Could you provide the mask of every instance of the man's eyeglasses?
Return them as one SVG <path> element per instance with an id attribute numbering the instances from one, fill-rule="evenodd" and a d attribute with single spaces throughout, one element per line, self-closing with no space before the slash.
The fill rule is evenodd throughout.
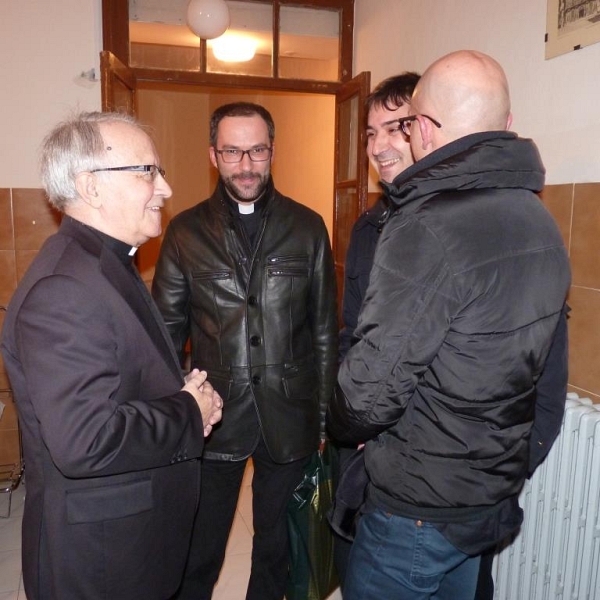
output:
<path id="1" fill-rule="evenodd" d="M 438 121 L 429 116 L 425 114 L 419 115 L 412 115 L 398 119 L 398 124 L 403 133 L 408 137 L 411 135 L 411 127 L 413 123 L 417 118 L 419 116 L 429 119 L 437 128 L 441 128 L 442 126 Z"/>
<path id="2" fill-rule="evenodd" d="M 92 173 L 99 172 L 122 171 L 139 172 L 150 173 L 151 180 L 154 181 L 159 173 L 164 179 L 166 174 L 164 169 L 156 165 L 135 165 L 133 166 L 109 167 L 103 168 L 99 168 L 91 170 Z"/>
<path id="3" fill-rule="evenodd" d="M 252 148 L 248 150 L 232 149 L 215 150 L 215 152 L 221 156 L 224 163 L 238 163 L 242 161 L 245 154 L 249 156 L 250 160 L 254 162 L 262 162 L 268 160 L 271 155 L 272 147 L 260 146 L 261 147 Z"/>

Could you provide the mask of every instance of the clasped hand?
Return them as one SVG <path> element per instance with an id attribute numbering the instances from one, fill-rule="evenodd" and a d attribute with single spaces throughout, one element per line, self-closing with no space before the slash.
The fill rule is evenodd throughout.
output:
<path id="1" fill-rule="evenodd" d="M 212 430 L 213 426 L 221 420 L 222 416 L 223 400 L 207 379 L 207 372 L 194 368 L 185 378 L 185 384 L 182 390 L 189 392 L 195 399 L 201 412 L 204 429 L 204 437 L 208 436 Z"/>

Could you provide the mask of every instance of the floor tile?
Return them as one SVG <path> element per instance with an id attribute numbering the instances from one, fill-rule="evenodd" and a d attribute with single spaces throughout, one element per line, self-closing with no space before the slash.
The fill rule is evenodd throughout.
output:
<path id="1" fill-rule="evenodd" d="M 13 490 L 11 504 L 10 519 L 14 518 L 21 519 L 23 512 L 25 493 L 25 486 L 22 482 L 14 492 Z M 6 514 L 4 509 L 7 507 L 8 498 L 8 494 L 0 494 L 0 505 L 2 510 L 2 514 Z M 4 520 L 0 518 L 0 522 Z"/>
<path id="2" fill-rule="evenodd" d="M 6 551 L 0 551 L 0 592 L 17 592 L 19 588 L 21 569 L 21 555 L 20 550 L 10 550 Z"/>
<path id="3" fill-rule="evenodd" d="M 244 598 L 250 575 L 250 570 L 251 562 L 249 553 L 245 554 L 231 555 L 226 556 L 225 562 L 218 581 L 213 593 L 212 600 L 239 600 Z"/>
<path id="4" fill-rule="evenodd" d="M 241 488 L 240 496 L 238 500 L 237 512 L 243 520 L 251 535 L 255 532 L 253 531 L 252 508 L 252 491 L 250 486 Z"/>
<path id="5" fill-rule="evenodd" d="M 21 517 L 6 519 L 0 517 L 0 552 L 12 550 L 20 550 L 21 546 Z"/>
<path id="6" fill-rule="evenodd" d="M 18 600 L 27 600 L 27 598 L 23 587 L 23 583 L 22 574 L 21 575 Z"/>
<path id="7" fill-rule="evenodd" d="M 252 493 L 251 486 L 253 470 L 250 460 L 243 479 L 233 525 L 226 552 L 225 562 L 213 594 L 213 600 L 239 600 L 244 597 L 250 575 L 252 540 Z M 27 600 L 22 587 L 20 547 L 20 527 L 23 510 L 25 487 L 21 485 L 14 493 L 10 519 L 0 520 L 0 600 Z M 327 600 L 343 600 L 339 589 L 333 592 Z"/>
<path id="8" fill-rule="evenodd" d="M 239 512 L 236 511 L 226 550 L 226 559 L 229 555 L 250 554 L 252 550 L 252 535 Z"/>

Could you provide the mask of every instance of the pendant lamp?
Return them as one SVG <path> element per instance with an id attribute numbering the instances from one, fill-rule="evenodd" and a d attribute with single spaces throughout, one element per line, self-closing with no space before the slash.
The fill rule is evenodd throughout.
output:
<path id="1" fill-rule="evenodd" d="M 187 11 L 187 23 L 190 29 L 199 37 L 205 39 L 212 39 L 220 36 L 226 31 L 229 26 L 230 21 L 229 8 L 225 0 L 190 0 Z"/>

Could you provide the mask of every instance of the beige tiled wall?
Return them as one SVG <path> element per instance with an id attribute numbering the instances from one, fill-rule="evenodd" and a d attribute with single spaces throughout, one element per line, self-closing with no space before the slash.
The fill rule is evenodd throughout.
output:
<path id="1" fill-rule="evenodd" d="M 556 219 L 569 252 L 572 270 L 572 283 L 568 300 L 571 310 L 569 322 L 570 347 L 569 354 L 569 380 L 570 388 L 581 396 L 589 396 L 595 403 L 600 403 L 600 183 L 586 183 L 584 184 L 566 184 L 547 186 L 541 196 L 544 203 Z"/>
<path id="2" fill-rule="evenodd" d="M 570 369 L 569 380 L 571 389 L 600 403 L 600 183 L 568 184 L 547 186 L 541 196 L 543 202 L 556 219 L 571 257 L 573 280 L 568 301 L 572 309 L 569 322 L 570 348 Z M 20 279 L 45 239 L 57 230 L 60 217 L 49 208 L 43 191 L 39 189 L 0 189 L 0 306 L 6 306 Z M 10 394 L 0 392 L 0 400 L 8 406 L 0 422 L 0 464 L 12 462 L 17 453 L 16 417 Z M 9 388 L 0 357 L 0 390 Z M 4 313 L 0 311 L 0 326 L 3 321 Z M 370 199 L 375 200 L 377 195 L 373 194 Z"/>
<path id="3" fill-rule="evenodd" d="M 46 238 L 57 230 L 60 220 L 58 214 L 51 210 L 42 189 L 12 189 L 0 188 L 0 306 L 6 307 L 19 281 Z M 0 465 L 17 462 L 19 456 L 17 420 L 12 395 L 8 392 L 9 384 L 0 355 L 0 400 L 6 405 L 0 423 Z M 3 323 L 5 312 L 0 310 L 0 327 Z"/>

